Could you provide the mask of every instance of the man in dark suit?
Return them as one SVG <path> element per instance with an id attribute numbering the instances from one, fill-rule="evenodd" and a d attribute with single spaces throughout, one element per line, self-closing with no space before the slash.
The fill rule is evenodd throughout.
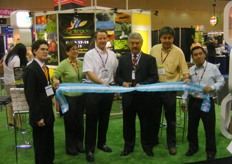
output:
<path id="1" fill-rule="evenodd" d="M 43 68 L 44 62 L 47 58 L 48 54 L 48 45 L 47 41 L 43 40 L 38 40 L 33 43 L 32 48 L 32 52 L 35 58 L 25 69 L 23 76 L 25 96 L 29 106 L 30 125 L 32 126 L 33 132 L 33 139 L 35 158 L 35 164 L 52 164 L 54 159 L 54 134 L 53 130 L 54 120 L 54 115 L 53 111 L 52 102 L 53 91 L 51 86 L 50 79 L 47 67 Z"/>
<path id="2" fill-rule="evenodd" d="M 209 41 L 207 43 L 207 54 L 208 62 L 212 63 L 213 65 L 215 63 L 216 51 L 215 47 L 216 49 L 215 41 L 217 41 L 213 38 L 215 37 L 209 37 Z"/>
<path id="3" fill-rule="evenodd" d="M 137 113 L 140 122 L 141 138 L 141 142 L 143 149 L 147 156 L 152 157 L 154 156 L 153 150 L 155 133 L 154 135 L 154 118 L 155 110 L 154 103 L 156 98 L 155 93 L 145 92 L 141 92 L 133 91 L 135 92 L 123 93 L 122 97 L 123 115 L 123 135 L 125 143 L 124 145 L 124 149 L 120 155 L 121 156 L 126 156 L 132 152 L 133 152 L 135 144 L 135 129 L 136 115 Z M 156 62 L 155 58 L 140 51 L 143 43 L 143 39 L 139 33 L 131 33 L 128 39 L 129 43 L 130 53 L 124 55 L 120 58 L 118 67 L 116 73 L 115 79 L 117 84 L 121 86 L 128 87 L 137 87 L 141 84 L 149 84 L 158 82 L 158 74 L 157 69 Z"/>

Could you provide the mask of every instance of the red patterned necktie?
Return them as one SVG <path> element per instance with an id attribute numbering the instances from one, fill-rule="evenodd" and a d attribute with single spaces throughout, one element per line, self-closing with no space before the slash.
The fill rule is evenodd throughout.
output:
<path id="1" fill-rule="evenodd" d="M 135 53 L 133 56 L 132 63 L 133 69 L 136 70 L 137 59 L 137 55 Z"/>

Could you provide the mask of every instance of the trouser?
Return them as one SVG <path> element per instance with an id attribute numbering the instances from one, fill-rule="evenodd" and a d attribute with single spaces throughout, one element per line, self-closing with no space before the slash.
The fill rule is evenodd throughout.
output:
<path id="1" fill-rule="evenodd" d="M 46 125 L 42 127 L 37 126 L 33 126 L 33 140 L 35 156 L 35 164 L 53 164 L 54 156 L 54 137 L 53 124 L 51 125 Z"/>
<path id="2" fill-rule="evenodd" d="M 127 93 L 123 94 L 122 104 L 123 106 L 123 133 L 125 144 L 124 146 L 124 150 L 131 151 L 133 151 L 135 145 L 136 131 L 136 114 L 138 114 L 138 116 L 140 123 L 140 131 L 141 143 L 144 150 L 152 150 L 154 143 L 155 132 L 154 131 L 154 122 L 155 118 L 154 117 L 155 109 L 151 102 L 155 100 L 153 99 L 154 95 L 155 94 L 151 93 L 131 92 L 133 93 Z"/>
<path id="3" fill-rule="evenodd" d="M 176 92 L 174 91 L 170 91 L 166 92 L 160 92 L 159 95 L 159 100 L 157 104 L 159 107 L 159 118 L 160 116 L 159 120 L 162 120 L 160 119 L 161 117 L 162 110 L 164 107 L 165 116 L 167 123 L 166 135 L 167 137 L 167 144 L 168 148 L 177 146 L 176 145 Z M 156 134 L 157 135 L 158 135 L 157 131 Z"/>
<path id="4" fill-rule="evenodd" d="M 69 110 L 65 113 L 63 114 L 64 118 L 65 136 L 66 152 L 69 153 L 76 153 L 82 148 L 83 148 L 84 128 L 84 119 L 83 119 L 85 99 L 84 100 L 84 95 L 80 95 L 82 96 L 75 96 L 73 97 L 65 96 L 69 106 Z"/>
<path id="5" fill-rule="evenodd" d="M 106 144 L 106 138 L 108 127 L 110 114 L 113 101 L 114 95 L 113 93 L 87 93 L 85 94 L 86 102 L 86 125 L 85 146 L 87 154 L 88 152 L 89 151 L 94 152 L 96 144 L 96 138 L 98 140 L 97 145 L 100 146 Z M 97 133 L 98 134 L 98 138 L 97 137 Z"/>
<path id="6" fill-rule="evenodd" d="M 205 132 L 206 140 L 206 146 L 205 150 L 207 153 L 208 154 L 216 154 L 216 150 L 215 131 L 215 123 L 216 125 L 215 116 L 215 110 L 214 101 L 211 97 L 210 99 L 210 103 L 211 105 L 210 110 L 211 111 L 207 112 L 200 111 L 203 100 L 201 99 L 195 98 L 191 96 L 189 100 L 188 109 L 188 133 L 187 137 L 189 142 L 189 149 L 197 150 L 199 146 L 198 139 L 198 128 L 200 119 L 202 119 L 203 124 Z"/>

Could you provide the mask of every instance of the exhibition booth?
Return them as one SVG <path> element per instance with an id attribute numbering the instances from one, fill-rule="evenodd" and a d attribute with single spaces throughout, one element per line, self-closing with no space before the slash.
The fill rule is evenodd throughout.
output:
<path id="1" fill-rule="evenodd" d="M 107 48 L 111 49 L 120 56 L 124 53 L 129 51 L 128 43 L 127 39 L 130 32 L 139 32 L 142 36 L 144 40 L 143 44 L 142 51 L 146 53 L 149 53 L 151 46 L 151 12 L 138 9 L 132 10 L 126 10 L 114 9 L 103 7 L 95 6 L 97 7 L 87 7 L 58 11 L 49 11 L 37 13 L 38 12 L 34 13 L 34 17 L 35 39 L 46 39 L 49 43 L 49 57 L 46 64 L 51 68 L 55 68 L 59 63 L 61 61 L 66 58 L 65 48 L 65 44 L 69 41 L 73 40 L 78 44 L 79 52 L 78 58 L 83 59 L 85 53 L 94 46 L 94 32 L 97 30 L 106 30 L 109 36 L 109 40 L 107 44 Z"/>

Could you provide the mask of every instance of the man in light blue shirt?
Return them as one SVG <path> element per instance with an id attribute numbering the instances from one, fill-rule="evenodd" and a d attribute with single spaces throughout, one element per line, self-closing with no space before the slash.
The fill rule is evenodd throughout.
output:
<path id="1" fill-rule="evenodd" d="M 210 95 L 210 108 L 209 112 L 200 111 L 203 100 L 203 94 L 197 93 L 189 93 L 188 114 L 188 133 L 187 137 L 189 142 L 189 149 L 186 153 L 186 156 L 191 156 L 197 152 L 199 147 L 198 142 L 198 128 L 200 119 L 202 119 L 205 131 L 206 141 L 206 146 L 205 150 L 207 154 L 207 160 L 214 160 L 217 150 L 216 151 L 215 132 L 215 110 L 214 101 L 212 97 L 214 96 L 215 92 L 221 89 L 225 83 L 224 79 L 222 75 L 216 65 L 212 64 L 205 60 L 206 56 L 206 53 L 202 47 L 197 46 L 192 49 L 192 56 L 194 63 L 196 64 L 189 69 L 191 82 L 200 85 L 204 87 L 204 92 Z M 187 97 L 187 92 L 182 96 L 185 100 Z M 182 106 L 185 107 L 185 101 L 183 100 Z"/>

